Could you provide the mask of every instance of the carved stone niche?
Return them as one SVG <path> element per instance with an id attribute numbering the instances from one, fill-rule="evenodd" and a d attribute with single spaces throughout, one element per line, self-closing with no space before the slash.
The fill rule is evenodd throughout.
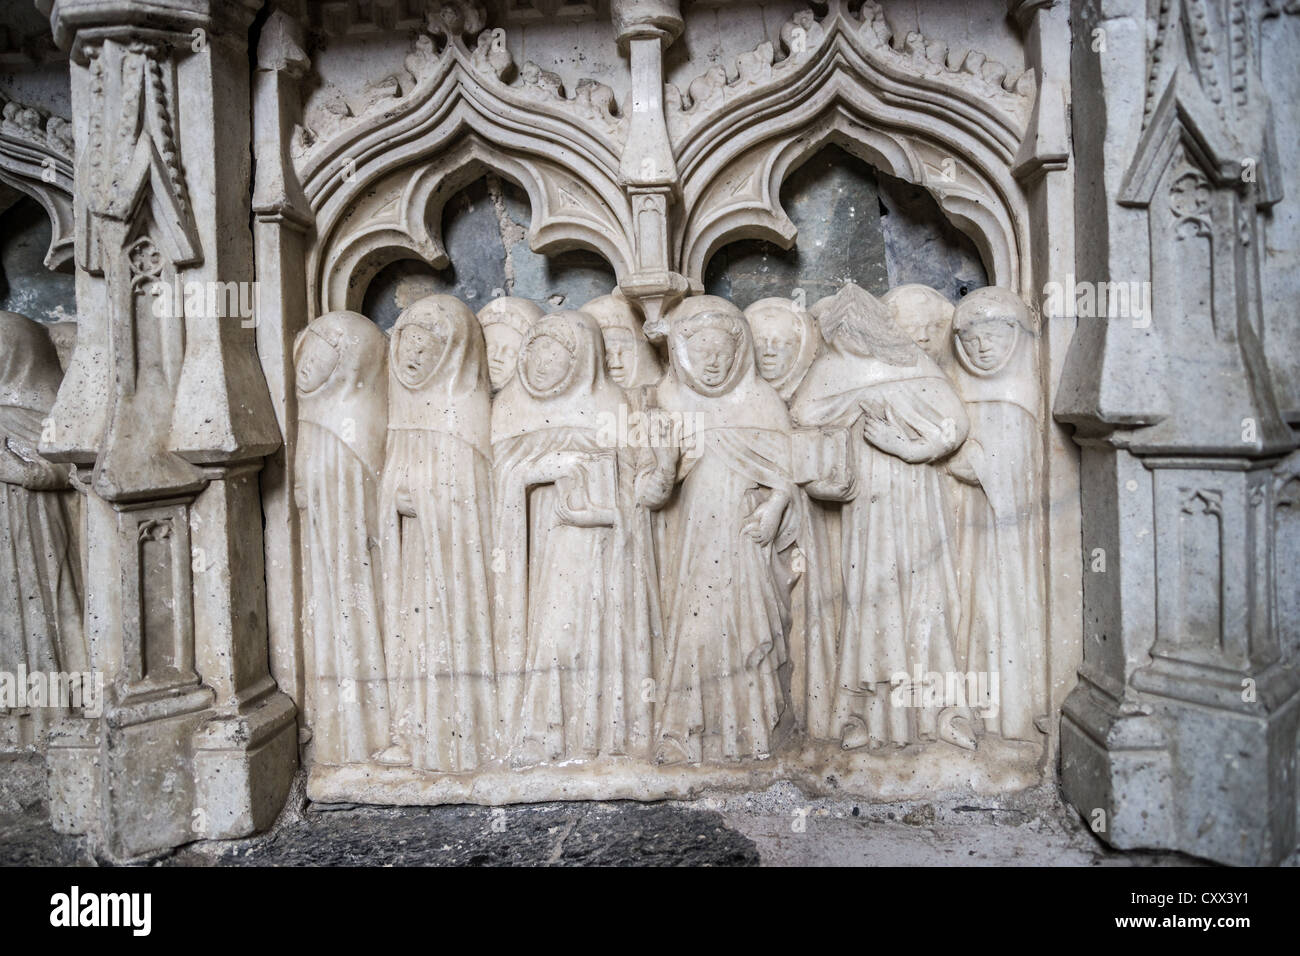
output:
<path id="1" fill-rule="evenodd" d="M 584 79 L 532 37 L 520 12 L 435 1 L 411 32 L 334 24 L 328 51 L 307 43 L 311 25 L 279 11 L 263 29 L 256 100 L 259 164 L 274 186 L 256 196 L 258 254 L 277 282 L 257 335 L 287 447 L 263 480 L 270 587 L 272 672 L 300 706 L 311 799 L 404 804 L 672 797 L 791 781 L 810 794 L 834 791 L 879 799 L 1024 790 L 1043 781 L 1054 749 L 1055 717 L 1078 664 L 1078 505 L 1074 459 L 1048 414 L 1065 328 L 1034 306 L 1034 290 L 1060 265 L 1032 206 L 1061 202 L 1063 88 L 1041 70 L 1042 42 L 1069 41 L 1063 17 L 1048 17 L 1028 47 L 990 3 L 992 58 L 967 34 L 960 55 L 914 31 L 897 33 L 874 0 L 797 9 L 767 32 L 757 5 L 727 4 L 742 29 L 720 38 L 711 13 L 631 0 L 572 28 L 587 39 Z M 740 303 L 700 293 L 709 258 L 737 239 L 799 242 L 779 189 L 789 174 L 830 144 L 926 191 L 978 250 L 991 285 L 954 304 L 932 289 L 903 287 L 882 298 L 849 282 L 817 303 L 792 296 Z M 540 254 L 583 248 L 605 258 L 618 281 L 609 294 L 561 311 L 506 295 L 486 307 L 435 294 L 409 304 L 388 336 L 360 313 L 371 279 L 398 259 L 455 268 L 441 238 L 443 212 L 453 195 L 488 172 L 520 186 L 532 206 L 527 241 Z M 681 32 L 731 57 L 723 68 L 664 56 Z"/>

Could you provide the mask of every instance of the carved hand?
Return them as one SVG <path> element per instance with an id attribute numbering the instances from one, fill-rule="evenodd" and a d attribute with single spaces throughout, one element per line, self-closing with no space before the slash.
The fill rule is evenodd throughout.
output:
<path id="1" fill-rule="evenodd" d="M 787 501 L 785 496 L 774 493 L 771 497 L 752 512 L 742 527 L 744 533 L 763 547 L 771 543 L 777 534 Z"/>
<path id="2" fill-rule="evenodd" d="M 878 449 L 910 463 L 917 463 L 928 459 L 928 443 L 909 439 L 888 413 L 881 411 L 866 411 L 863 422 L 863 438 Z"/>
<path id="3" fill-rule="evenodd" d="M 978 470 L 982 463 L 983 453 L 981 446 L 974 440 L 968 439 L 957 453 L 947 462 L 947 471 L 958 480 L 971 485 L 979 485 Z"/>
<path id="4" fill-rule="evenodd" d="M 837 466 L 831 470 L 830 474 L 825 478 L 809 483 L 806 487 L 807 492 L 816 498 L 834 501 L 850 501 L 856 496 L 856 476 L 851 470 L 842 468 Z"/>
<path id="5" fill-rule="evenodd" d="M 615 517 L 612 509 L 597 508 L 590 502 L 586 487 L 572 475 L 560 476 L 555 483 L 558 499 L 556 506 L 556 515 L 560 522 L 571 526 L 584 528 L 601 527 L 610 527 L 614 525 Z"/>
<path id="6" fill-rule="evenodd" d="M 26 462 L 20 457 L 11 451 L 5 441 L 0 440 L 0 482 L 18 485 L 23 485 L 26 481 Z"/>

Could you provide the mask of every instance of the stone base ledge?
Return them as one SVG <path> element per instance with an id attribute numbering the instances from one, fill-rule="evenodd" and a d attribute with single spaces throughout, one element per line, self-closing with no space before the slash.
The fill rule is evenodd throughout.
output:
<path id="1" fill-rule="evenodd" d="M 937 742 L 875 752 L 844 752 L 835 744 L 815 744 L 779 753 L 768 760 L 738 762 L 731 766 L 661 766 L 630 758 L 603 758 L 513 770 L 507 767 L 486 769 L 473 774 L 436 773 L 374 765 L 312 766 L 307 782 L 307 798 L 320 803 L 362 803 L 388 805 L 475 804 L 489 806 L 569 800 L 637 800 L 692 799 L 715 792 L 764 790 L 786 780 L 810 797 L 856 797 L 875 802 L 1004 795 L 1041 784 L 1044 745 L 985 737 L 975 753 Z"/>

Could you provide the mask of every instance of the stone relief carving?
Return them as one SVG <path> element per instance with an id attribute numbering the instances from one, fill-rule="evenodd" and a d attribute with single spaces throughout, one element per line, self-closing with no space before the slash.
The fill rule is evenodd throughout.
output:
<path id="1" fill-rule="evenodd" d="M 492 414 L 493 481 L 498 568 L 496 622 L 500 700 L 511 759 L 517 765 L 603 755 L 644 756 L 651 738 L 651 706 L 643 687 L 651 676 L 651 648 L 659 629 L 651 575 L 653 567 L 648 514 L 635 506 L 636 449 L 616 447 L 611 427 L 627 398 L 606 369 L 602 334 L 593 316 L 571 310 L 548 315 L 534 323 L 522 345 L 517 374 L 500 394 Z"/>
<path id="2" fill-rule="evenodd" d="M 315 730 L 317 759 L 332 763 L 366 761 L 389 743 L 388 677 L 382 640 L 382 576 L 377 548 L 380 523 L 380 483 L 385 467 L 384 429 L 387 418 L 387 338 L 371 321 L 358 313 L 340 312 L 321 316 L 299 334 L 294 351 L 298 407 L 295 499 L 304 513 L 304 639 L 309 679 L 304 709 L 308 728 Z"/>
<path id="3" fill-rule="evenodd" d="M 603 334 L 606 365 L 615 383 L 629 391 L 657 384 L 662 375 L 662 366 L 658 354 L 641 332 L 642 322 L 634 305 L 621 295 L 611 294 L 588 301 L 581 310 L 597 320 Z"/>
<path id="4" fill-rule="evenodd" d="M 891 421 L 849 429 L 841 423 L 785 426 L 775 470 L 789 472 L 781 491 L 746 489 L 746 523 L 763 500 L 785 498 L 777 545 L 765 544 L 753 592 L 776 596 L 761 628 L 749 622 L 734 644 L 758 654 L 736 678 L 760 696 L 744 705 L 745 728 L 730 727 L 740 709 L 712 714 L 716 690 L 673 681 L 669 646 L 689 661 L 697 642 L 685 620 L 673 620 L 679 566 L 685 497 L 707 529 L 735 516 L 702 512 L 708 475 L 768 435 L 762 428 L 715 429 L 741 441 L 741 450 L 698 445 L 695 419 L 664 404 L 684 397 L 703 406 L 726 403 L 676 381 L 669 341 L 676 303 L 699 300 L 705 265 L 716 248 L 738 238 L 766 238 L 788 247 L 796 236 L 778 201 L 787 173 L 828 144 L 841 145 L 881 170 L 930 189 L 949 218 L 975 239 L 993 281 L 1024 295 L 1030 279 L 1028 206 L 1011 168 L 1023 151 L 1037 73 L 986 70 L 976 54 L 952 68 L 940 43 L 894 37 L 878 13 L 833 9 L 797 14 L 764 45 L 687 86 L 684 113 L 664 81 L 663 53 L 684 28 L 677 5 L 618 2 L 611 11 L 631 75 L 630 97 L 618 111 L 608 90 L 586 81 L 572 87 L 542 59 L 525 60 L 510 24 L 461 3 L 430 4 L 394 87 L 384 79 L 381 97 L 284 164 L 286 180 L 299 180 L 314 229 L 305 246 L 306 315 L 360 308 L 369 277 L 396 259 L 417 258 L 440 270 L 451 264 L 440 234 L 444 207 L 457 191 L 489 171 L 523 187 L 532 208 L 529 244 L 543 255 L 581 247 L 598 253 L 612 265 L 620 288 L 581 307 L 600 330 L 605 374 L 623 395 L 610 419 L 613 464 L 539 482 L 510 506 L 538 525 L 537 540 L 594 549 L 611 535 L 624 557 L 601 556 L 648 591 L 646 616 L 617 647 L 602 636 L 609 608 L 593 609 L 586 643 L 549 636 L 553 681 L 529 687 L 529 626 L 557 612 L 525 588 L 500 589 L 507 565 L 520 581 L 569 596 L 580 583 L 536 564 L 532 546 L 503 540 L 500 461 L 494 453 L 489 553 L 496 733 L 472 771 L 409 760 L 402 747 L 312 775 L 314 794 L 347 800 L 378 782 L 387 800 L 495 799 L 526 792 L 536 773 L 594 794 L 602 785 L 582 767 L 631 761 L 659 787 L 725 766 L 740 774 L 762 765 L 790 775 L 796 742 L 860 770 L 879 760 L 912 760 L 930 744 L 1002 772 L 1034 777 L 1042 740 L 1008 740 L 984 729 L 973 692 L 963 706 L 936 706 L 887 727 L 844 649 L 869 645 L 864 626 L 847 618 L 844 528 L 871 525 L 871 508 L 858 498 L 858 457 L 891 458 L 935 495 L 936 515 L 916 520 L 918 540 L 945 539 L 929 589 L 954 606 L 941 614 L 919 597 L 917 633 L 934 626 L 955 670 L 960 665 L 959 482 L 946 470 L 961 413 L 919 420 L 942 431 L 930 461 L 904 462 L 862 437 L 869 426 L 887 446 Z M 815 312 L 791 301 L 755 303 L 740 317 L 756 392 L 771 389 L 787 409 L 817 361 L 831 352 Z M 492 408 L 519 392 L 520 353 L 546 315 L 535 303 L 505 295 L 479 311 Z M 619 725 L 604 697 L 588 707 L 597 725 L 580 731 L 537 702 L 571 716 L 574 700 L 588 701 L 591 683 L 570 673 L 578 660 L 624 695 Z M 938 305 L 925 299 L 900 309 L 893 299 L 851 309 L 881 311 L 902 340 Z M 641 634 L 649 633 L 650 663 L 640 684 L 589 659 L 590 647 L 638 660 Z M 934 390 L 956 388 L 956 356 L 936 348 Z M 573 525 L 556 513 L 595 510 L 615 524 Z M 641 792 L 640 777 L 617 776 L 607 792 Z M 565 351 L 559 330 L 536 341 L 537 353 Z M 556 414 L 589 399 L 574 395 L 544 403 Z M 727 657 L 710 644 L 699 660 L 724 670 Z M 615 743 L 614 725 L 635 730 L 635 745 Z M 582 508 L 587 485 L 598 486 L 593 509 Z M 679 710 L 694 699 L 708 721 Z M 512 764 L 526 776 L 500 776 Z"/>
<path id="5" fill-rule="evenodd" d="M 519 297 L 503 296 L 492 300 L 481 308 L 477 316 L 486 342 L 486 362 L 492 393 L 499 392 L 514 377 L 519 350 L 533 322 L 544 314 L 544 310 L 534 302 Z"/>
<path id="6" fill-rule="evenodd" d="M 986 696 L 976 706 L 991 714 L 983 718 L 985 727 L 1007 738 L 1036 740 L 1047 714 L 1043 564 L 1041 558 L 1040 477 L 1042 473 L 1041 398 L 1034 343 L 1037 331 L 1030 311 L 1015 294 L 995 288 L 974 290 L 959 305 L 952 320 L 953 333 L 943 341 L 955 352 L 958 364 L 953 375 L 971 423 L 970 434 L 947 468 L 959 482 L 956 532 L 959 588 L 963 599 L 956 645 L 959 669 L 996 675 L 999 699 L 995 708 Z"/>
<path id="7" fill-rule="evenodd" d="M 795 394 L 791 408 L 794 423 L 805 428 L 835 429 L 847 444 L 854 491 L 841 516 L 841 573 L 844 589 L 835 710 L 844 717 L 843 747 L 898 745 L 939 736 L 964 748 L 976 746 L 964 707 L 923 706 L 912 710 L 889 705 L 891 681 L 895 674 L 956 673 L 955 641 L 959 624 L 952 536 L 936 461 L 960 448 L 970 427 L 961 400 L 937 364 L 894 324 L 887 307 L 853 284 L 813 306 L 826 346 Z"/>
<path id="8" fill-rule="evenodd" d="M 672 373 L 659 387 L 658 404 L 665 414 L 695 424 L 689 439 L 651 473 L 647 504 L 667 500 L 661 584 L 666 638 L 660 682 L 664 699 L 657 720 L 657 762 L 715 761 L 770 756 L 776 744 L 774 733 L 786 707 L 777 673 L 785 661 L 790 596 L 782 586 L 776 554 L 793 546 L 801 521 L 792 479 L 788 411 L 778 392 L 757 373 L 751 333 L 739 309 L 722 298 L 702 296 L 687 299 L 670 313 L 668 343 Z"/>
<path id="9" fill-rule="evenodd" d="M 489 572 L 491 525 L 489 392 L 483 334 L 473 313 L 453 296 L 429 296 L 403 311 L 393 329 L 389 373 L 388 440 L 381 495 L 380 549 L 382 554 L 393 744 L 379 758 L 381 762 L 442 771 L 472 770 L 494 753 L 497 735 Z"/>
<path id="10" fill-rule="evenodd" d="M 737 58 L 733 71 L 714 66 L 689 82 L 685 96 L 671 83 L 664 90 L 670 132 L 675 140 L 682 139 L 708 115 L 757 90 L 788 84 L 801 65 L 817 58 L 824 44 L 837 29 L 854 34 L 883 66 L 920 74 L 992 99 L 1003 109 L 1024 119 L 1031 104 L 1036 82 L 1032 71 L 1015 72 L 977 50 L 969 50 L 957 63 L 950 57 L 948 45 L 913 31 L 897 37 L 886 21 L 882 8 L 873 0 L 866 0 L 855 13 L 839 0 L 831 0 L 821 18 L 809 7 L 798 11 L 780 27 L 781 58 L 771 42 L 765 41 Z"/>
<path id="11" fill-rule="evenodd" d="M 37 450 L 63 374 L 53 342 L 44 326 L 17 313 L 0 312 L 0 578 L 7 583 L 0 591 L 0 669 L 7 686 L 0 698 L 0 748 L 43 746 L 53 720 L 62 712 L 56 699 L 28 701 L 29 675 L 55 694 L 58 686 L 38 679 L 59 674 L 89 674 L 89 657 L 82 626 L 81 570 L 78 554 L 76 508 L 69 491 L 69 468 L 48 461 Z"/>
<path id="12" fill-rule="evenodd" d="M 298 504 L 306 513 L 306 586 L 314 694 L 308 708 L 317 774 L 353 766 L 418 782 L 526 771 L 632 765 L 653 776 L 693 768 L 786 765 L 808 746 L 883 757 L 920 746 L 981 752 L 989 738 L 1041 746 L 1046 699 L 1045 632 L 1037 475 L 1041 468 L 1041 414 L 1032 313 L 1010 289 L 976 289 L 956 308 L 926 287 L 901 287 L 881 301 L 852 283 L 806 310 L 794 300 L 763 298 L 745 310 L 710 294 L 688 297 L 668 312 L 664 363 L 629 300 L 611 293 L 574 310 L 546 314 L 531 301 L 503 296 L 475 315 L 455 297 L 433 294 L 410 305 L 387 336 L 358 313 L 327 313 L 301 332 L 296 350 L 299 399 Z M 956 697 L 941 681 L 962 674 Z"/>
<path id="13" fill-rule="evenodd" d="M 9 98 L 0 92 L 0 187 L 6 186 L 35 198 L 44 208 L 50 219 L 52 236 L 44 264 L 50 269 L 66 269 L 72 261 L 74 225 L 72 203 L 72 129 L 69 121 Z M 9 205 L 0 194 L 0 208 Z"/>
<path id="14" fill-rule="evenodd" d="M 367 84 L 362 92 L 349 98 L 325 81 L 306 104 L 303 123 L 294 133 L 292 153 L 298 169 L 305 172 L 316 158 L 329 150 L 329 144 L 366 125 L 367 120 L 388 121 L 394 112 L 406 112 L 419 106 L 423 93 L 440 84 L 452 70 L 471 86 L 482 86 L 503 99 L 507 109 L 518 109 L 526 104 L 534 110 L 561 113 L 590 129 L 617 151 L 627 134 L 626 114 L 615 104 L 613 89 L 592 79 L 579 78 L 569 96 L 560 77 L 528 60 L 518 69 L 506 42 L 506 31 L 500 27 L 488 28 L 483 6 L 464 0 L 428 3 L 425 21 L 417 32 L 400 74 Z"/>

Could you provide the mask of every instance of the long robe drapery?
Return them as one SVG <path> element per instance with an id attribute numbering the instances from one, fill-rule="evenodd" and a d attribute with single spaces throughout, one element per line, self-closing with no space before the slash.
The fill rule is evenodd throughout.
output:
<path id="1" fill-rule="evenodd" d="M 0 633 L 0 671 L 10 675 L 41 673 L 84 673 L 90 667 L 82 623 L 80 569 L 66 468 L 51 464 L 37 453 L 43 422 L 52 407 L 62 375 L 55 350 L 43 326 L 16 313 L 0 312 Z M 47 729 L 60 701 L 47 700 L 42 708 L 15 708 L 31 717 L 33 737 L 39 738 Z"/>
<path id="2" fill-rule="evenodd" d="M 495 669 L 491 625 L 491 474 L 489 456 L 489 395 L 482 332 L 472 312 L 454 297 L 437 295 L 419 300 L 402 313 L 393 329 L 390 362 L 388 446 L 381 493 L 381 543 L 386 601 L 386 634 L 395 745 L 416 769 L 446 772 L 470 771 L 503 754 L 505 743 L 499 735 L 495 696 Z M 422 328 L 437 345 L 419 368 L 408 368 L 402 356 L 402 336 Z"/>
<path id="3" fill-rule="evenodd" d="M 299 425 L 295 464 L 295 485 L 298 508 L 303 509 L 305 667 L 307 672 L 305 714 L 314 739 L 313 759 L 325 764 L 365 763 L 389 741 L 389 709 L 381 628 L 382 612 L 377 545 L 379 477 L 383 462 L 382 438 L 386 403 L 385 335 L 369 319 L 356 313 L 338 312 L 316 318 L 295 342 L 295 363 L 302 363 L 313 336 L 333 349 L 334 366 L 326 381 L 307 392 L 299 388 Z"/>
<path id="4" fill-rule="evenodd" d="M 786 662 L 790 610 L 789 573 L 779 566 L 778 554 L 792 547 L 800 527 L 799 497 L 792 482 L 788 412 L 776 391 L 757 375 L 749 326 L 732 304 L 710 295 L 689 299 L 674 311 L 668 335 L 672 368 L 657 394 L 662 411 L 695 423 L 693 441 L 681 450 L 676 477 L 680 485 L 666 508 L 661 560 L 661 600 L 664 611 L 666 649 L 660 673 L 660 703 L 656 723 L 662 759 L 701 762 L 769 756 L 775 746 L 774 733 L 786 708 L 778 671 Z M 735 341 L 735 354 L 724 382 L 708 387 L 689 363 L 687 340 L 703 326 L 719 328 Z M 774 493 L 788 499 L 774 539 L 764 544 L 746 534 L 744 524 Z"/>
<path id="5" fill-rule="evenodd" d="M 841 509 L 839 571 L 843 585 L 834 714 L 861 721 L 874 741 L 901 744 L 936 736 L 940 706 L 911 706 L 912 700 L 891 699 L 890 691 L 932 674 L 955 674 L 958 598 L 949 514 L 939 471 L 927 461 L 912 463 L 875 447 L 863 437 L 862 426 L 866 408 L 889 415 L 910 435 L 945 434 L 949 452 L 963 441 L 969 426 L 960 398 L 932 360 L 902 334 L 879 325 L 865 332 L 861 341 L 877 340 L 876 349 L 890 359 L 871 357 L 842 337 L 830 335 L 827 350 L 814 364 L 794 398 L 791 416 L 799 427 L 848 429 L 856 476 L 856 495 Z"/>
<path id="6" fill-rule="evenodd" d="M 539 320 L 524 340 L 516 377 L 499 396 L 493 415 L 494 484 L 496 503 L 497 584 L 496 629 L 503 718 L 517 764 L 601 756 L 647 756 L 651 729 L 651 649 L 659 631 L 648 514 L 634 505 L 635 449 L 613 448 L 613 426 L 627 397 L 606 372 L 600 329 L 589 315 L 561 311 Z M 570 366 L 562 381 L 546 390 L 536 386 L 529 372 L 529 349 L 542 336 L 558 341 L 570 354 Z M 563 503 L 573 507 L 575 494 L 603 513 L 601 521 L 580 527 L 562 513 Z"/>
<path id="7" fill-rule="evenodd" d="M 957 645 L 962 668 L 985 676 L 986 695 L 974 703 L 984 716 L 985 729 L 1009 739 L 1041 740 L 1035 721 L 1047 714 L 1046 638 L 1040 490 L 1042 435 L 1038 420 L 1040 397 L 1032 334 L 1022 324 L 1029 312 L 1015 299 L 1005 313 L 1015 318 L 1015 338 L 1004 361 L 993 369 L 980 369 L 970 358 L 959 340 L 954 343 L 957 361 L 956 384 L 965 401 L 972 428 L 965 453 L 979 485 L 960 485 L 957 536 L 959 544 L 958 573 L 962 588 L 961 626 Z M 980 307 L 982 300 L 1015 296 L 1004 290 L 977 290 L 976 298 L 959 310 L 958 330 L 989 306 Z"/>
<path id="8" fill-rule="evenodd" d="M 791 593 L 791 622 L 789 632 L 789 652 L 793 661 L 790 690 L 797 726 L 817 740 L 839 735 L 832 716 L 839 601 L 833 552 L 838 540 L 838 511 L 812 499 L 801 486 L 797 491 L 802 519 L 796 548 L 778 554 L 778 568 L 787 576 L 787 588 Z M 787 298 L 769 297 L 753 302 L 743 311 L 756 341 L 756 359 L 761 371 L 760 339 L 765 329 L 780 331 L 797 344 L 789 367 L 768 381 L 788 405 L 822 347 L 821 335 L 813 315 Z"/>

